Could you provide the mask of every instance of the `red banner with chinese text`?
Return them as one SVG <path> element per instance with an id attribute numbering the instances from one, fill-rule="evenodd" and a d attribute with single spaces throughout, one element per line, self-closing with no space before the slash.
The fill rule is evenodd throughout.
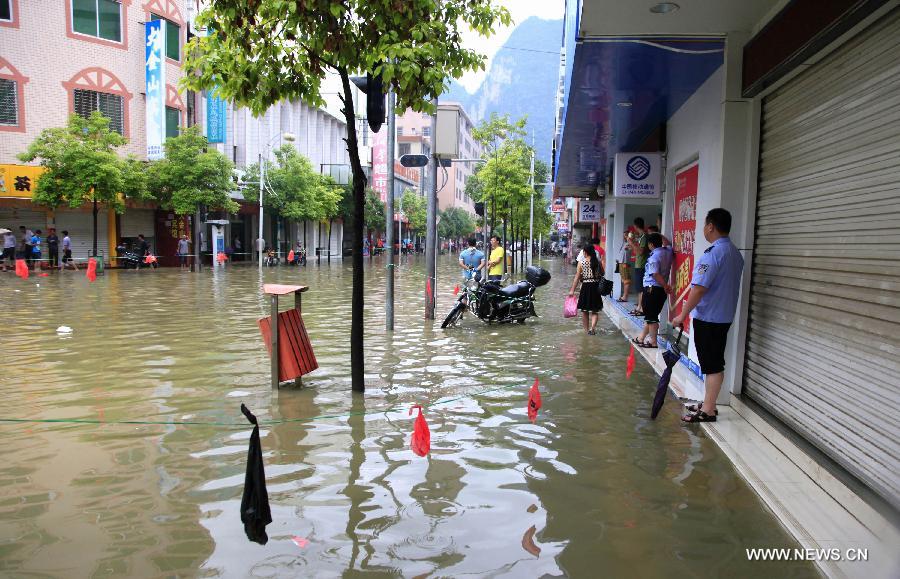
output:
<path id="1" fill-rule="evenodd" d="M 675 184 L 673 242 L 674 258 L 672 270 L 674 294 L 670 297 L 669 320 L 673 320 L 681 311 L 682 306 L 689 292 L 691 277 L 694 265 L 694 246 L 696 227 L 696 214 L 698 179 L 698 165 L 696 162 L 676 172 Z M 689 333 L 690 320 L 686 319 L 684 323 L 685 331 Z"/>

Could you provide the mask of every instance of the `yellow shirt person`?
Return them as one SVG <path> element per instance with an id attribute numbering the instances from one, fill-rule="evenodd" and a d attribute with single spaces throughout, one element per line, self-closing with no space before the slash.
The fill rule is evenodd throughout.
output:
<path id="1" fill-rule="evenodd" d="M 491 250 L 489 260 L 489 272 L 488 270 L 489 279 L 494 279 L 498 280 L 503 274 L 503 266 L 504 250 L 500 245 L 500 240 L 498 236 L 492 236 L 490 240 Z"/>

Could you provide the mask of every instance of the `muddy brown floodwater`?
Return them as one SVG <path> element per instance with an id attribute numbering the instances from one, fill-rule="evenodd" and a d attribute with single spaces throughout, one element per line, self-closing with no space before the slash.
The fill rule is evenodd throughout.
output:
<path id="1" fill-rule="evenodd" d="M 812 564 L 748 562 L 746 547 L 798 547 L 703 430 L 679 424 L 677 404 L 670 400 L 656 422 L 647 418 L 657 375 L 640 359 L 630 380 L 624 377 L 628 343 L 604 316 L 597 336 L 584 335 L 578 322 L 561 318 L 562 302 L 573 271 L 559 260 L 544 261 L 554 279 L 538 291 L 538 317 L 524 325 L 489 326 L 469 316 L 449 331 L 424 320 L 424 268 L 420 259 L 405 260 L 397 269 L 396 331 L 384 332 L 384 264 L 379 257 L 366 265 L 366 396 L 351 397 L 349 378 L 350 263 L 259 271 L 244 265 L 198 275 L 176 271 L 108 271 L 93 284 L 74 271 L 23 280 L 0 273 L 0 419 L 98 419 L 106 423 L 0 422 L 0 574 L 11 577 L 333 577 L 375 572 L 388 576 L 629 577 L 817 577 Z M 299 390 L 270 391 L 267 358 L 256 323 L 269 309 L 261 294 L 262 281 L 310 285 L 303 299 L 304 318 L 320 365 Z M 238 515 L 250 428 L 239 412 L 241 401 L 259 416 L 273 521 L 265 547 L 247 541 Z M 413 422 L 407 411 L 415 403 L 439 403 L 425 410 L 432 434 L 432 454 L 422 459 L 408 449 Z M 459 270 L 447 255 L 439 264 L 438 317 L 448 312 Z M 526 417 L 527 390 L 536 377 L 542 382 L 543 406 L 534 425 Z M 184 425 L 124 424 L 120 421 L 191 422 Z M 72 327 L 71 334 L 57 334 L 59 325 Z"/>

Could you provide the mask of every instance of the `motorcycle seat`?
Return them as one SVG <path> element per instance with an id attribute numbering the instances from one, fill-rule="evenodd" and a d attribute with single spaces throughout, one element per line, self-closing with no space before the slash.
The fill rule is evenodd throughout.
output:
<path id="1" fill-rule="evenodd" d="M 528 295 L 531 285 L 525 281 L 521 281 L 515 284 L 512 284 L 501 289 L 500 293 L 505 296 L 510 298 L 521 297 Z"/>

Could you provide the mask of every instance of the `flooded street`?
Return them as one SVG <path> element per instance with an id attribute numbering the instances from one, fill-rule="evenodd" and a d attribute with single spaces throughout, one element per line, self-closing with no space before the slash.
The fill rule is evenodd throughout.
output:
<path id="1" fill-rule="evenodd" d="M 235 267 L 196 275 L 172 269 L 152 272 L 108 271 L 91 285 L 80 271 L 21 280 L 10 274 L 0 276 L 3 419 L 63 420 L 59 422 L 0 422 L 4 442 L 0 470 L 0 575 L 46 577 L 333 577 L 375 572 L 386 576 L 759 577 L 818 577 L 813 564 L 748 562 L 745 548 L 797 546 L 703 430 L 679 424 L 679 406 L 670 398 L 656 422 L 648 419 L 657 376 L 640 357 L 631 379 L 624 377 L 628 343 L 603 315 L 597 337 L 583 334 L 579 321 L 562 319 L 562 305 L 573 271 L 558 260 L 544 262 L 554 279 L 538 291 L 538 317 L 523 325 L 489 326 L 469 315 L 457 327 L 441 331 L 459 271 L 451 257 L 440 256 L 437 323 L 424 322 L 424 267 L 421 259 L 403 262 L 397 270 L 396 332 L 384 332 L 384 261 L 367 261 L 366 306 L 367 393 L 364 398 L 349 395 L 350 263 L 264 270 L 263 280 L 255 267 Z M 256 322 L 269 311 L 261 292 L 262 281 L 310 285 L 303 297 L 303 315 L 321 368 L 304 379 L 304 389 L 270 390 L 268 358 Z M 272 516 L 265 547 L 247 541 L 239 515 L 250 427 L 238 410 L 242 401 L 259 417 Z M 431 455 L 421 459 L 409 449 L 412 404 L 425 404 L 432 438 Z M 534 425 L 526 417 L 527 390 L 539 377 L 544 404 Z M 71 419 L 134 423 L 70 423 Z"/>

